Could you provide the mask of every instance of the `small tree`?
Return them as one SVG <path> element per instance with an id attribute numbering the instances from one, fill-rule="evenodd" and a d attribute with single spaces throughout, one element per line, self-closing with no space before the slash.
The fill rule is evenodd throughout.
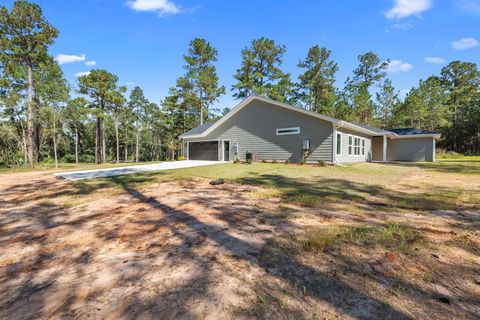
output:
<path id="1" fill-rule="evenodd" d="M 69 128 L 73 131 L 74 138 L 75 152 L 75 159 L 77 165 L 79 162 L 79 155 L 80 133 L 80 128 L 82 125 L 86 118 L 86 109 L 88 106 L 88 101 L 82 97 L 78 97 L 68 101 L 67 105 L 64 112 L 65 113 L 64 117 L 67 123 Z"/>

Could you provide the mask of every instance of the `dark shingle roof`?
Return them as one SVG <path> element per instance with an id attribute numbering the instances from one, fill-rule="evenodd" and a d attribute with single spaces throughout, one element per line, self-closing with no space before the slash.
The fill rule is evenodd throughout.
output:
<path id="1" fill-rule="evenodd" d="M 428 134 L 438 134 L 438 132 L 433 131 L 429 130 L 425 130 L 413 128 L 400 128 L 396 129 L 386 129 L 398 135 L 409 135 Z"/>
<path id="2" fill-rule="evenodd" d="M 190 130 L 182 134 L 183 135 L 194 135 L 201 134 L 213 125 L 216 122 L 209 122 L 211 123 L 206 123 Z"/>

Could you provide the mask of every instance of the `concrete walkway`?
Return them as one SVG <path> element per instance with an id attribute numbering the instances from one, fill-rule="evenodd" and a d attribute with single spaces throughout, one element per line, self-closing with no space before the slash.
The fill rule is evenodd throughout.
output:
<path id="1" fill-rule="evenodd" d="M 54 176 L 72 181 L 86 179 L 90 179 L 104 177 L 108 177 L 131 174 L 152 171 L 157 171 L 177 169 L 213 165 L 223 163 L 218 161 L 184 160 L 186 161 L 181 161 L 163 162 L 152 164 L 110 168 L 68 172 L 55 173 Z"/>

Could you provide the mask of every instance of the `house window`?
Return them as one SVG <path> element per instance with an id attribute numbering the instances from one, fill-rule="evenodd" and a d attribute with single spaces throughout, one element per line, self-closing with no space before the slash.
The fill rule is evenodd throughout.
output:
<path id="1" fill-rule="evenodd" d="M 341 144 L 342 146 L 341 137 L 342 137 L 341 133 L 337 133 L 336 136 L 336 155 L 341 155 Z"/>
<path id="2" fill-rule="evenodd" d="M 365 155 L 365 140 L 366 139 L 362 138 L 362 143 L 361 154 L 364 155 Z"/>
<path id="3" fill-rule="evenodd" d="M 300 134 L 300 127 L 294 127 L 292 128 L 284 128 L 276 129 L 276 135 L 291 135 Z"/>
<path id="4" fill-rule="evenodd" d="M 354 145 L 354 155 L 360 155 L 360 138 L 356 137 L 355 136 Z"/>
<path id="5" fill-rule="evenodd" d="M 350 136 L 349 134 L 348 141 L 348 155 L 352 156 L 350 155 L 352 155 L 353 147 L 353 136 Z"/>

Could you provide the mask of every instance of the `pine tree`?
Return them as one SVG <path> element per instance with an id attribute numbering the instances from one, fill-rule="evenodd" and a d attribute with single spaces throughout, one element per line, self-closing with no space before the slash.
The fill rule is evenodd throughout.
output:
<path id="1" fill-rule="evenodd" d="M 338 66 L 330 57 L 332 52 L 323 47 L 315 46 L 309 49 L 307 56 L 304 60 L 301 60 L 297 66 L 300 68 L 306 69 L 304 73 L 299 76 L 299 97 L 305 107 L 310 110 L 324 114 L 333 116 L 333 107 L 335 100 L 335 75 L 338 70 Z"/>
<path id="2" fill-rule="evenodd" d="M 280 67 L 283 61 L 283 56 L 286 50 L 285 46 L 276 44 L 273 40 L 262 37 L 258 39 L 253 40 L 250 47 L 243 49 L 241 53 L 242 59 L 241 67 L 237 71 L 234 77 L 238 82 L 232 86 L 233 96 L 238 99 L 243 99 L 253 94 L 266 97 L 283 102 L 289 102 L 292 98 L 292 94 L 293 84 L 290 80 L 290 75 L 281 71 Z"/>
<path id="3" fill-rule="evenodd" d="M 41 64 L 48 61 L 48 47 L 52 44 L 58 35 L 58 31 L 43 17 L 41 8 L 36 4 L 21 0 L 15 2 L 9 13 L 6 7 L 0 6 L 0 60 L 4 66 L 6 65 L 10 70 L 23 79 L 25 83 L 27 106 L 27 157 L 30 164 L 32 165 L 38 161 L 38 144 L 36 140 L 36 129 L 38 125 L 37 117 L 39 106 L 35 104 L 34 97 L 35 93 L 34 80 L 35 72 L 37 72 Z"/>
<path id="4" fill-rule="evenodd" d="M 219 86 L 216 69 L 213 63 L 217 61 L 217 50 L 208 42 L 204 39 L 195 38 L 190 43 L 188 54 L 183 56 L 186 63 L 185 67 L 184 67 L 187 73 L 184 78 L 191 85 L 192 91 L 196 98 L 194 101 L 196 107 L 199 111 L 199 123 L 202 124 L 209 118 L 211 110 L 210 111 L 211 106 L 221 95 L 225 94 L 225 86 Z"/>

